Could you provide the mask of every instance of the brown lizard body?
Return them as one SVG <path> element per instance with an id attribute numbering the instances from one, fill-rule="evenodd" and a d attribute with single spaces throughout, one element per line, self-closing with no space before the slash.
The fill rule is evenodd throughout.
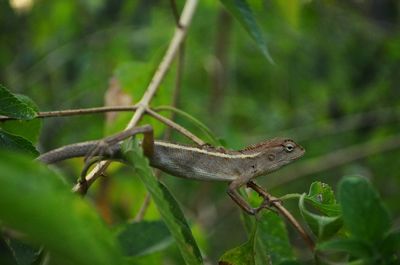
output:
<path id="1" fill-rule="evenodd" d="M 224 149 L 220 147 L 205 146 L 201 147 L 185 145 L 153 140 L 152 131 L 151 126 L 145 126 L 132 129 L 131 133 L 127 130 L 121 138 L 120 134 L 106 138 L 103 140 L 86 142 L 65 146 L 46 153 L 36 159 L 48 164 L 74 157 L 86 156 L 97 147 L 105 142 L 108 148 L 107 152 L 112 159 L 120 150 L 120 146 L 119 142 L 131 135 L 138 133 L 144 133 L 145 137 L 142 144 L 144 151 L 150 162 L 150 165 L 172 175 L 189 179 L 216 181 L 225 181 L 230 182 L 228 193 L 231 197 L 242 209 L 251 214 L 255 214 L 259 209 L 254 209 L 238 194 L 237 189 L 250 181 L 256 177 L 267 174 L 280 168 L 288 164 L 301 157 L 305 152 L 304 148 L 289 139 L 278 138 L 262 142 L 258 144 L 249 146 L 241 150 L 237 151 Z"/>

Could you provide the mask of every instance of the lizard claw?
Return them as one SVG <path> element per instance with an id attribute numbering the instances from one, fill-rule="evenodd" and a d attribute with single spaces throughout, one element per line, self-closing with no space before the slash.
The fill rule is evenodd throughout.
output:
<path id="1" fill-rule="evenodd" d="M 90 160 L 94 157 L 99 156 L 99 157 L 112 156 L 113 154 L 112 148 L 111 147 L 109 143 L 103 140 L 101 141 L 99 141 L 97 145 L 86 155 L 84 159 L 85 163 Z"/>
<path id="2" fill-rule="evenodd" d="M 264 199 L 262 203 L 261 203 L 259 207 L 255 208 L 256 213 L 260 212 L 263 209 L 267 209 L 277 214 L 279 214 L 278 213 L 274 207 L 273 209 L 273 204 L 274 202 L 278 202 L 281 203 L 281 200 L 279 199 L 274 199 L 270 200 L 269 198 L 265 197 L 264 198 Z"/>

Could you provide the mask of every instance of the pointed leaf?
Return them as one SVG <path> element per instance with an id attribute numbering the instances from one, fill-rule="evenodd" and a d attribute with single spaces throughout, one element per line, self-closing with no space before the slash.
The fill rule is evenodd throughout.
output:
<path id="1" fill-rule="evenodd" d="M 33 156 L 37 156 L 39 153 L 36 149 L 32 144 L 32 143 L 22 137 L 8 133 L 0 128 L 0 149 L 5 149 L 13 151 L 24 152 L 32 155 Z"/>
<path id="2" fill-rule="evenodd" d="M 129 140 L 124 142 L 123 151 L 125 160 L 133 166 L 152 197 L 164 221 L 176 242 L 186 264 L 203 264 L 200 251 L 194 239 L 189 226 L 176 200 L 166 187 L 156 179 L 149 164 L 147 159 L 142 155 L 142 150 L 138 145 L 136 141 Z"/>
<path id="3" fill-rule="evenodd" d="M 42 123 L 42 119 L 33 119 L 29 120 L 10 120 L 0 123 L 0 127 L 11 134 L 20 136 L 35 144 L 37 143 Z M 24 103 L 35 111 L 38 111 L 38 108 L 34 102 L 29 98 L 23 95 L 15 95 L 20 101 Z"/>
<path id="4" fill-rule="evenodd" d="M 244 0 L 220 0 L 227 9 L 240 23 L 243 27 L 249 34 L 256 43 L 263 55 L 267 58 L 270 63 L 275 64 L 267 48 L 266 42 L 258 25 L 256 21 L 248 3 Z"/>
<path id="5" fill-rule="evenodd" d="M 0 115 L 2 115 L 17 119 L 31 119 L 35 117 L 36 115 L 35 111 L 25 103 L 19 99 L 9 91 L 3 86 L 0 83 Z"/>

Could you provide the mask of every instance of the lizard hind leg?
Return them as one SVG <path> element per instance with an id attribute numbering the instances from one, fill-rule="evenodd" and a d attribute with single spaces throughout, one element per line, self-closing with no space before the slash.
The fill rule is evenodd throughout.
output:
<path id="1" fill-rule="evenodd" d="M 146 155 L 152 155 L 154 151 L 153 142 L 154 144 L 153 129 L 149 124 L 144 126 L 137 127 L 131 128 L 126 130 L 110 136 L 98 141 L 95 147 L 90 150 L 85 157 L 85 163 L 91 160 L 95 157 L 100 157 L 104 159 L 107 158 L 113 158 L 119 150 L 118 145 L 120 142 L 128 138 L 142 133 L 144 136 L 142 143 L 142 147 Z"/>
<path id="2" fill-rule="evenodd" d="M 142 133 L 144 136 L 142 143 L 142 147 L 146 156 L 150 156 L 153 155 L 154 149 L 154 144 L 153 129 L 149 124 L 144 126 L 136 127 L 128 129 L 116 134 L 107 137 L 103 139 L 98 141 L 96 145 L 87 153 L 84 159 L 85 164 L 80 177 L 79 181 L 82 185 L 86 185 L 86 175 L 89 169 L 92 165 L 108 158 L 115 158 L 114 156 L 120 151 L 119 143 L 124 140 L 128 138 L 136 135 Z"/>

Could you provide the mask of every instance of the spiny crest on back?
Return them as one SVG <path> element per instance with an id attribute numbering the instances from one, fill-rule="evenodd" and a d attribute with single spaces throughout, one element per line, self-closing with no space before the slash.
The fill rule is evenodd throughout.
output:
<path id="1" fill-rule="evenodd" d="M 264 149 L 268 147 L 275 147 L 280 146 L 287 141 L 291 141 L 290 139 L 286 138 L 273 138 L 273 139 L 262 141 L 262 142 L 250 145 L 241 150 L 242 151 L 259 151 Z"/>

